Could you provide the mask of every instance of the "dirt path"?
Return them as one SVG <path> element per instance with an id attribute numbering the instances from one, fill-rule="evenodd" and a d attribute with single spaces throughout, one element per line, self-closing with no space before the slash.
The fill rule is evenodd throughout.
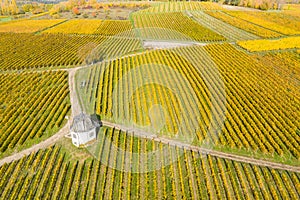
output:
<path id="1" fill-rule="evenodd" d="M 80 114 L 81 113 L 81 109 L 77 96 L 76 92 L 75 75 L 77 70 L 81 68 L 79 67 L 80 68 L 76 68 L 70 69 L 68 70 L 69 74 L 69 83 L 70 95 L 71 107 L 71 111 L 72 115 L 70 120 L 72 121 L 73 117 Z"/>
<path id="2" fill-rule="evenodd" d="M 208 44 L 209 43 L 200 43 L 189 41 L 183 42 L 185 41 L 173 41 L 175 42 L 169 41 L 161 41 L 149 40 L 145 40 L 143 43 L 144 48 L 157 49 L 168 49 L 173 48 L 186 46 L 199 45 L 204 46 Z"/>
<path id="3" fill-rule="evenodd" d="M 69 130 L 70 123 L 71 123 L 74 116 L 78 115 L 81 111 L 81 109 L 76 95 L 75 82 L 75 75 L 77 70 L 81 68 L 82 67 L 78 67 L 78 68 L 69 69 L 65 70 L 69 73 L 68 79 L 70 92 L 71 110 L 72 115 L 71 116 L 66 125 L 61 129 L 56 134 L 45 140 L 31 147 L 14 154 L 10 156 L 4 158 L 0 160 L 0 166 L 1 166 L 5 163 L 9 163 L 15 160 L 21 159 L 21 158 L 30 154 L 36 152 L 41 149 L 44 149 L 56 143 L 60 138 L 64 137 L 64 135 L 68 134 Z"/>
<path id="4" fill-rule="evenodd" d="M 247 7 L 237 6 L 227 5 L 223 4 L 222 7 L 228 10 L 237 11 L 253 11 L 257 12 L 260 11 L 260 10 L 252 8 Z"/>
<path id="5" fill-rule="evenodd" d="M 47 139 L 31 147 L 14 154 L 10 156 L 4 158 L 0 160 L 0 166 L 1 166 L 5 163 L 9 163 L 15 160 L 21 159 L 23 157 L 31 154 L 32 153 L 39 151 L 40 149 L 44 149 L 56 143 L 60 138 L 64 137 L 64 135 L 68 133 L 69 127 L 69 123 L 67 123 L 59 132 Z"/>
<path id="6" fill-rule="evenodd" d="M 178 141 L 162 137 L 160 137 L 154 134 L 150 133 L 134 128 L 130 128 L 123 125 L 117 124 L 112 123 L 107 121 L 102 121 L 102 124 L 109 127 L 118 129 L 124 131 L 124 132 L 133 133 L 134 136 L 149 139 L 166 144 L 168 144 L 182 148 L 189 149 L 193 151 L 199 152 L 204 154 L 208 154 L 214 156 L 226 159 L 228 159 L 240 162 L 248 163 L 256 165 L 264 166 L 276 169 L 285 170 L 296 172 L 300 173 L 300 167 L 287 165 L 285 164 L 277 163 L 248 157 L 244 156 L 235 155 L 235 154 L 226 153 L 219 151 L 192 145 Z"/>

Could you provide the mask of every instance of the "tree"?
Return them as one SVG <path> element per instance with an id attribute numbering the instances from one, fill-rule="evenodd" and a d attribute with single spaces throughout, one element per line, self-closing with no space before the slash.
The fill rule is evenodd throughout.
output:
<path id="1" fill-rule="evenodd" d="M 1 6 L 1 13 L 6 15 L 13 14 L 13 15 L 18 13 L 19 11 L 18 6 L 17 8 L 16 0 L 10 0 L 12 1 L 7 0 L 3 0 L 5 1 L 2 1 Z"/>
<path id="2" fill-rule="evenodd" d="M 80 15 L 80 12 L 78 8 L 76 7 L 75 6 L 72 10 L 73 13 L 77 15 Z"/>
<path id="3" fill-rule="evenodd" d="M 10 13 L 14 15 L 15 14 L 17 14 L 19 10 L 18 9 L 16 2 L 16 0 L 11 0 L 10 11 Z"/>

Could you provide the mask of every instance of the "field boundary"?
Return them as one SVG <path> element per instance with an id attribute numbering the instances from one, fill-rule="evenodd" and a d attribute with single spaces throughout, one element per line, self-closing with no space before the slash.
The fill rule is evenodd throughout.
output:
<path id="1" fill-rule="evenodd" d="M 231 160 L 246 163 L 262 166 L 269 167 L 275 169 L 291 171 L 295 172 L 300 173 L 300 167 L 268 161 L 239 155 L 227 153 L 211 149 L 200 147 L 174 140 L 163 137 L 158 136 L 154 134 L 143 131 L 139 129 L 133 128 L 118 124 L 106 121 L 101 121 L 103 125 L 108 127 L 117 129 L 127 133 L 132 133 L 133 135 L 134 136 L 153 140 L 157 142 L 161 142 L 161 143 L 170 145 L 175 146 L 204 154 L 209 154 L 209 155 L 217 157 Z"/>
<path id="2" fill-rule="evenodd" d="M 11 155 L 3 158 L 4 159 L 0 159 L 0 167 L 6 163 L 10 163 L 16 160 L 18 160 L 22 158 L 31 154 L 31 153 L 35 153 L 42 149 L 44 149 L 48 147 L 53 145 L 67 133 L 69 129 L 69 123 L 70 122 L 66 123 L 64 127 L 57 132 L 56 134 L 45 140 L 39 143 L 21 151 Z"/>

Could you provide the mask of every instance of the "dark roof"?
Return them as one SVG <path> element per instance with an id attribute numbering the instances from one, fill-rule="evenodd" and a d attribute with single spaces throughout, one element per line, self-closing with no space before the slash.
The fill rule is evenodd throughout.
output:
<path id="1" fill-rule="evenodd" d="M 74 117 L 73 122 L 71 126 L 71 130 L 74 132 L 86 132 L 91 130 L 99 126 L 99 123 L 93 119 L 89 115 L 82 113 Z"/>

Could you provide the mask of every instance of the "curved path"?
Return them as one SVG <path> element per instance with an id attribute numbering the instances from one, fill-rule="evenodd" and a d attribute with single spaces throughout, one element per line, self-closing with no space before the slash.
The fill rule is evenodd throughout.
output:
<path id="1" fill-rule="evenodd" d="M 31 147 L 14 154 L 10 156 L 4 158 L 0 160 L 0 166 L 1 166 L 5 163 L 9 163 L 15 160 L 21 159 L 23 157 L 31 154 L 32 153 L 36 152 L 41 149 L 44 149 L 50 146 L 55 144 L 58 140 L 68 133 L 69 127 L 69 123 L 67 123 L 59 132 L 47 139 Z"/>
<path id="2" fill-rule="evenodd" d="M 125 125 L 116 124 L 106 121 L 102 121 L 102 125 L 120 130 L 125 132 L 129 132 L 133 134 L 134 136 L 149 139 L 166 144 L 173 145 L 171 146 L 176 146 L 205 154 L 207 154 L 218 157 L 246 163 L 268 167 L 276 169 L 285 170 L 296 172 L 300 173 L 300 166 L 294 166 L 278 163 L 268 161 L 239 155 L 227 153 L 219 151 L 201 147 L 192 145 L 186 143 L 155 135 L 136 128 L 132 128 L 124 126 Z"/>

